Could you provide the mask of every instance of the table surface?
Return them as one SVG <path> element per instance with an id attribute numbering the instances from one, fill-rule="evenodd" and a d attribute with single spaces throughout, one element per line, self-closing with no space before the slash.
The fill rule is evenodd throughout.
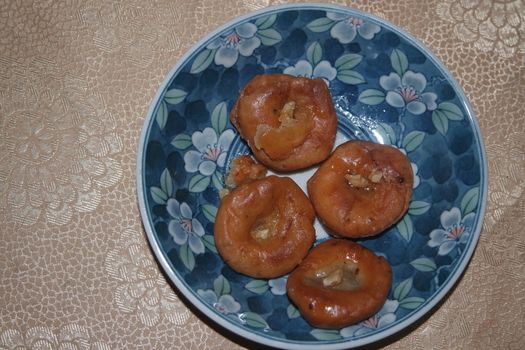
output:
<path id="1" fill-rule="evenodd" d="M 0 2 L 0 256 L 0 348 L 60 348 L 70 346 L 97 349 L 152 348 L 209 349 L 242 348 L 250 345 L 218 328 L 187 304 L 166 280 L 151 251 L 142 226 L 136 198 L 135 173 L 139 136 L 150 101 L 171 67 L 199 39 L 218 26 L 239 15 L 284 1 L 255 0 L 233 1 L 217 0 L 99 1 L 6 1 Z M 395 349 L 450 349 L 525 349 L 525 194 L 525 6 L 522 0 L 436 0 L 428 1 L 406 0 L 402 1 L 335 1 L 377 15 L 403 28 L 430 48 L 460 83 L 473 106 L 485 141 L 489 172 L 489 191 L 485 219 L 478 247 L 464 275 L 442 303 L 416 325 L 374 346 Z"/>

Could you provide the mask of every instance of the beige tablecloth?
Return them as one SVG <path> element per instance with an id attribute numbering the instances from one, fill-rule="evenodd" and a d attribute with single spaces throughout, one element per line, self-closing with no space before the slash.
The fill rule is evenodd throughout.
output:
<path id="1" fill-rule="evenodd" d="M 150 249 L 143 230 L 136 199 L 135 172 L 139 135 L 150 101 L 171 67 L 202 36 L 234 17 L 280 2 L 267 0 L 222 1 L 208 0 L 49 1 L 0 0 L 0 348 L 58 348 L 127 349 L 131 348 L 222 349 L 248 346 L 240 339 L 224 333 L 183 302 L 167 282 Z M 417 37 L 440 58 L 463 87 L 477 115 L 485 141 L 489 168 L 489 189 L 487 209 L 480 241 L 466 273 L 440 306 L 413 327 L 376 345 L 394 349 L 525 349 L 525 183 L 525 6 L 522 0 L 437 0 L 427 1 L 407 0 L 403 1 L 336 1 L 387 19 Z"/>

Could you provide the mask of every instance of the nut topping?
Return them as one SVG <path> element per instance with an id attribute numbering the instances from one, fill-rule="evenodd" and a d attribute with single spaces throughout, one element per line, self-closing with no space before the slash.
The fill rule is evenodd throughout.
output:
<path id="1" fill-rule="evenodd" d="M 365 178 L 362 176 L 358 174 L 347 174 L 346 173 L 345 178 L 352 187 L 363 188 L 367 187 L 369 185 L 369 181 Z"/>

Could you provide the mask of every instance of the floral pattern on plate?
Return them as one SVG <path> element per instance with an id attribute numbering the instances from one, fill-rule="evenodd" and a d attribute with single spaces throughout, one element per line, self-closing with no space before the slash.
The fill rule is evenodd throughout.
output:
<path id="1" fill-rule="evenodd" d="M 199 43 L 174 69 L 152 104 L 141 142 L 139 192 L 145 224 L 155 252 L 177 287 L 207 315 L 234 332 L 249 333 L 260 343 L 287 348 L 323 346 L 335 349 L 367 344 L 391 334 L 397 325 L 407 326 L 428 311 L 454 283 L 469 259 L 478 238 L 484 206 L 486 179 L 482 143 L 476 123 L 461 90 L 442 66 L 429 52 L 400 30 L 368 15 L 344 8 L 315 5 L 277 7 L 243 18 L 223 27 Z M 213 235 L 213 226 L 219 203 L 219 194 L 229 162 L 238 155 L 249 153 L 249 149 L 234 131 L 228 117 L 240 90 L 254 75 L 263 73 L 280 73 L 324 79 L 331 91 L 339 120 L 339 133 L 346 139 L 367 139 L 399 148 L 410 158 L 415 177 L 413 200 L 407 214 L 396 225 L 377 237 L 362 241 L 363 245 L 389 260 L 393 271 L 393 284 L 386 303 L 379 313 L 360 323 L 340 330 L 312 329 L 286 297 L 286 277 L 270 280 L 256 280 L 235 272 L 218 256 Z"/>

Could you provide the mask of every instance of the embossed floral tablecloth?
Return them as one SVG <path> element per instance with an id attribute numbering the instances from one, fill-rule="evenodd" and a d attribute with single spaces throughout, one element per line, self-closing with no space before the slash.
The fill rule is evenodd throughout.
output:
<path id="1" fill-rule="evenodd" d="M 136 199 L 135 180 L 136 155 L 140 132 L 150 102 L 168 71 L 198 39 L 232 18 L 282 1 L 256 0 L 234 1 L 96 1 L 6 1 L 0 2 L 0 284 L 0 348 L 90 348 L 94 349 L 145 348 L 217 349 L 246 347 L 245 343 L 205 321 L 196 310 L 181 301 L 163 275 L 149 247 L 141 223 Z M 432 50 L 461 84 L 477 115 L 486 146 L 489 172 L 488 202 L 482 234 L 471 263 L 456 287 L 433 312 L 409 329 L 376 345 L 399 350 L 407 348 L 525 349 L 525 204 L 524 199 L 525 175 L 525 6 L 522 0 L 409 1 L 339 1 L 335 2 L 375 14 L 405 29 Z"/>

